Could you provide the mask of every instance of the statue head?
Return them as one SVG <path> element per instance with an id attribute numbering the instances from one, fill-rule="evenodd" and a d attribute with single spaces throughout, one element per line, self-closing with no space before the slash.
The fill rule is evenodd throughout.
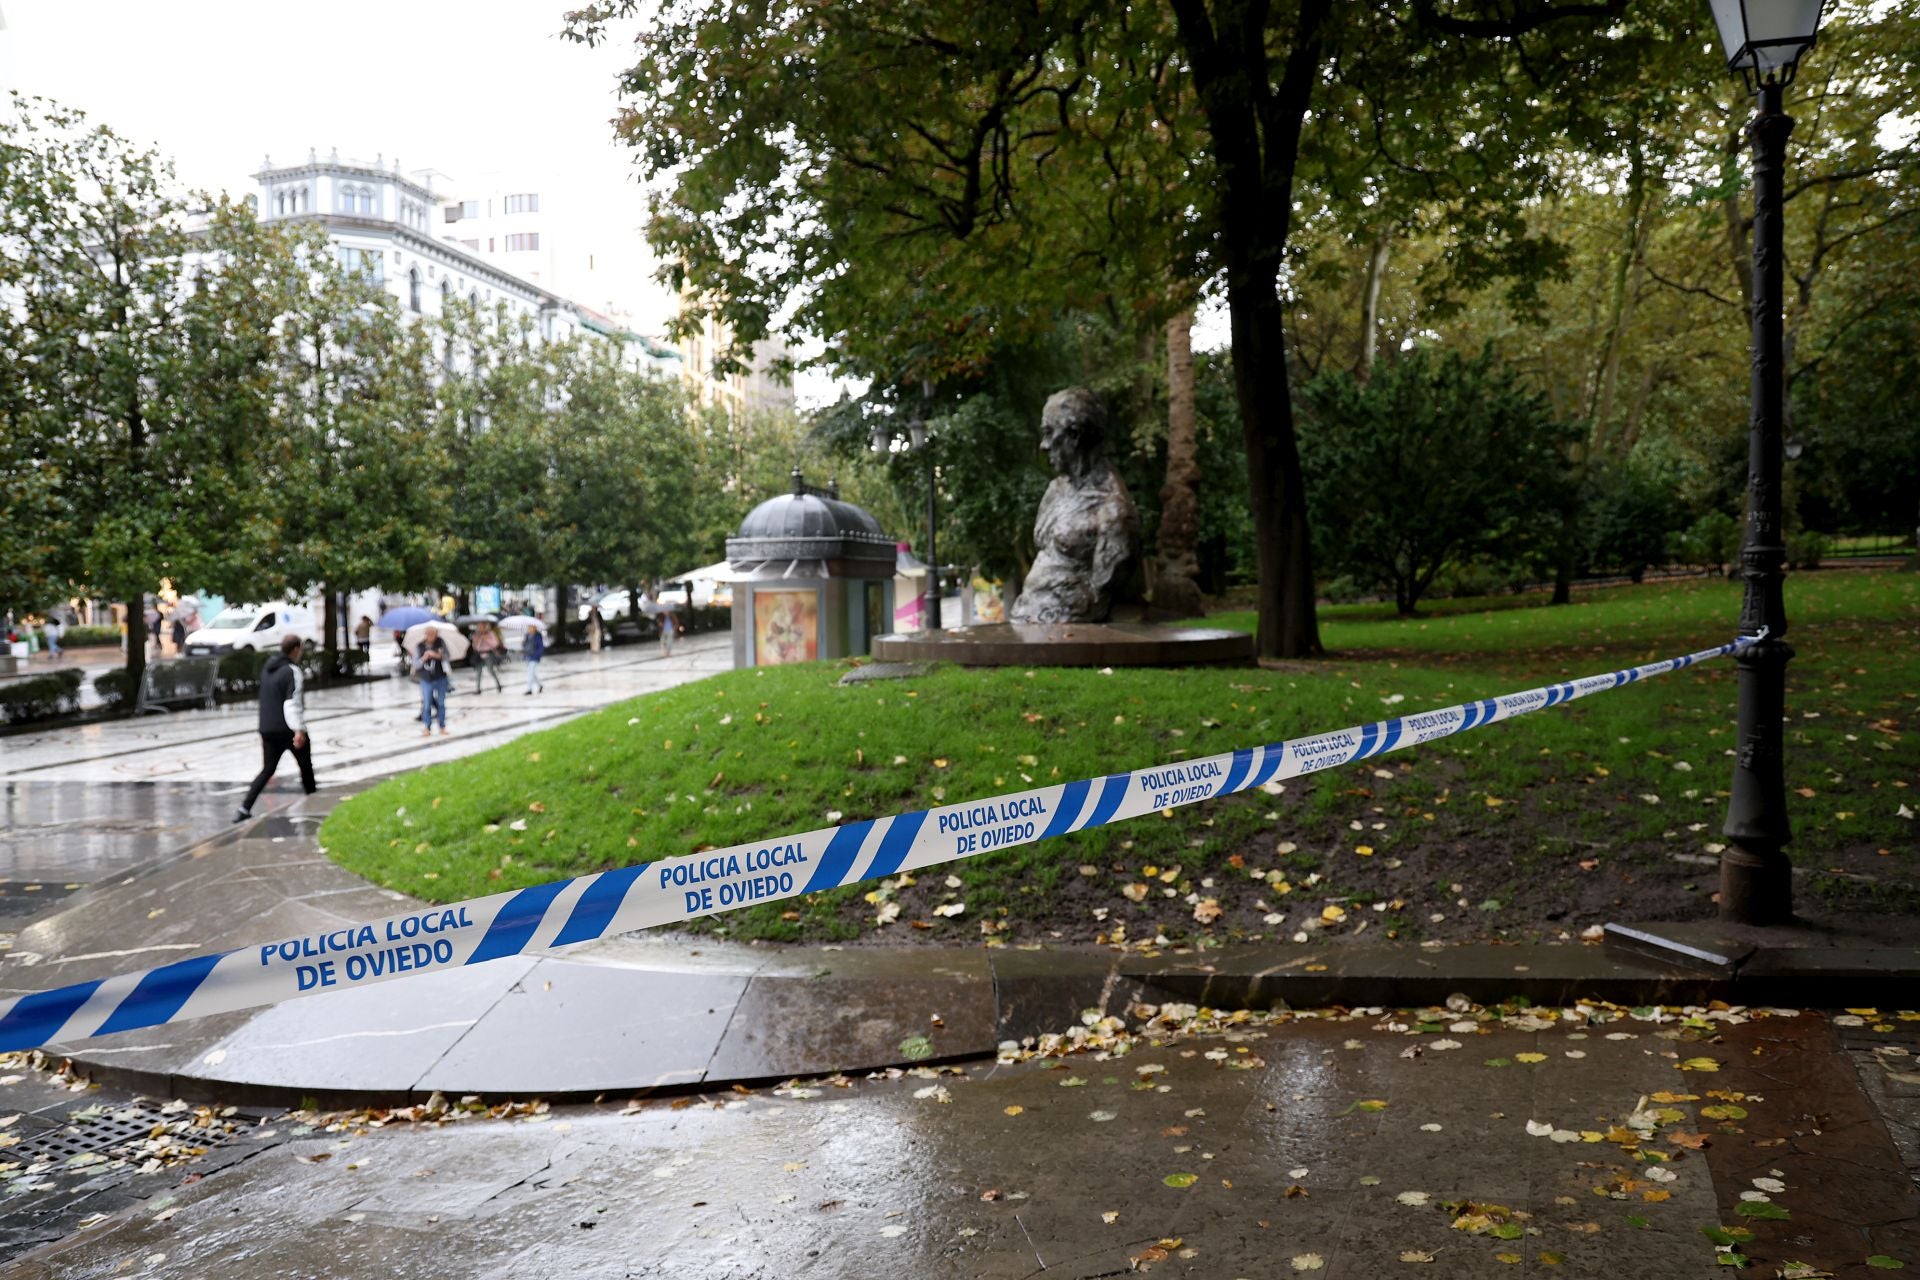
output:
<path id="1" fill-rule="evenodd" d="M 1041 445 L 1057 475 L 1084 476 L 1094 463 L 1104 457 L 1106 411 L 1100 399 L 1088 388 L 1076 386 L 1058 391 L 1047 400 L 1043 412 Z"/>

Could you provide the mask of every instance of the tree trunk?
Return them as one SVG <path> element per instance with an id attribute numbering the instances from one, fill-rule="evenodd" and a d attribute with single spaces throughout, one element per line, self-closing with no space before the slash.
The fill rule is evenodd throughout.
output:
<path id="1" fill-rule="evenodd" d="M 322 631 L 323 673 L 328 679 L 342 674 L 339 639 L 340 626 L 339 593 L 334 590 L 331 583 L 323 582 L 323 620 Z"/>
<path id="2" fill-rule="evenodd" d="M 1291 227 L 1293 185 L 1302 124 L 1321 70 L 1323 39 L 1333 0 L 1303 0 L 1293 24 L 1293 38 L 1278 85 L 1271 83 L 1266 7 L 1248 0 L 1219 0 L 1211 14 L 1204 0 L 1171 0 L 1183 45 L 1189 54 L 1218 171 L 1219 222 L 1232 336 L 1236 395 L 1243 425 L 1259 573 L 1257 647 L 1261 658 L 1298 658 L 1321 652 L 1315 608 L 1310 537 L 1290 396 L 1283 307 L 1278 294 L 1278 277 Z"/>
<path id="3" fill-rule="evenodd" d="M 1181 617 L 1197 617 L 1205 606 L 1196 579 L 1198 571 L 1196 548 L 1199 520 L 1197 490 L 1200 472 L 1197 456 L 1197 421 L 1191 335 L 1193 309 L 1188 306 L 1169 319 L 1165 330 L 1168 354 L 1168 427 L 1166 473 L 1161 495 L 1161 510 L 1151 598 L 1157 607 Z"/>
<path id="4" fill-rule="evenodd" d="M 1375 237 L 1370 247 L 1362 302 L 1361 343 L 1355 374 L 1356 381 L 1365 386 L 1374 369 L 1378 344 L 1379 314 L 1379 299 L 1390 252 L 1391 230 L 1383 228 Z"/>
<path id="5" fill-rule="evenodd" d="M 130 710 L 143 676 L 146 659 L 147 634 L 144 613 L 144 595 L 136 592 L 127 604 L 125 669 L 130 677 L 126 706 Z"/>

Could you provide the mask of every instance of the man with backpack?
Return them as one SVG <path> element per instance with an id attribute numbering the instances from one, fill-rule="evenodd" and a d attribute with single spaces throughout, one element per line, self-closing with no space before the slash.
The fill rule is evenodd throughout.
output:
<path id="1" fill-rule="evenodd" d="M 267 660 L 260 677 L 259 733 L 263 752 L 263 768 L 254 779 L 233 820 L 236 824 L 250 819 L 253 804 L 274 775 L 283 755 L 291 750 L 298 766 L 304 791 L 310 795 L 317 790 L 304 714 L 304 678 L 300 663 L 304 643 L 298 635 L 287 635 L 280 641 L 280 652 Z"/>

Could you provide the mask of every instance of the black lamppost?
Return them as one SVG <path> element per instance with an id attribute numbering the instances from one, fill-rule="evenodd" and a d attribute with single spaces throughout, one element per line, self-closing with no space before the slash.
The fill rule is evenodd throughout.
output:
<path id="1" fill-rule="evenodd" d="M 913 409 L 907 425 L 907 441 L 902 451 L 921 455 L 925 458 L 927 494 L 926 505 L 928 582 L 924 615 L 927 630 L 942 629 L 939 571 L 935 536 L 937 517 L 937 496 L 935 466 L 931 438 L 925 420 L 925 411 L 932 398 L 931 383 L 923 380 L 921 402 Z M 887 453 L 894 449 L 895 437 L 889 425 L 876 423 L 871 430 L 870 444 L 874 452 Z"/>
<path id="2" fill-rule="evenodd" d="M 1801 56 L 1814 42 L 1824 0 L 1709 0 L 1731 68 L 1739 70 L 1760 104 L 1747 130 L 1753 151 L 1752 366 L 1747 529 L 1741 556 L 1745 591 L 1739 631 L 1763 637 L 1738 654 L 1738 740 L 1721 867 L 1720 915 L 1727 922 L 1750 925 L 1783 924 L 1792 918 L 1791 865 L 1783 850 L 1791 838 L 1783 773 L 1785 672 L 1794 651 L 1787 642 L 1782 586 L 1785 556 L 1781 493 L 1783 442 L 1782 218 L 1784 153 L 1793 122 L 1784 112 L 1781 99 Z"/>

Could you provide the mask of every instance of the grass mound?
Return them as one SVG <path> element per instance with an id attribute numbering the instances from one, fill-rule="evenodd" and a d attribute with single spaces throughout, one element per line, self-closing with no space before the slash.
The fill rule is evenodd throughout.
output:
<path id="1" fill-rule="evenodd" d="M 486 753 L 396 778 L 341 804 L 320 835 L 332 857 L 371 880 L 442 902 L 828 824 L 1203 755 L 1444 705 L 1707 646 L 1729 635 L 1739 591 L 1726 582 L 1699 580 L 1593 592 L 1557 610 L 1528 599 L 1459 604 L 1406 621 L 1367 607 L 1326 611 L 1327 661 L 1258 670 L 1123 671 L 938 669 L 919 680 L 838 686 L 845 663 L 738 671 L 607 708 Z M 1548 936 L 1607 918 L 1707 915 L 1733 736 L 1735 665 L 1721 660 L 1650 683 L 1257 793 L 952 864 L 876 891 L 871 883 L 732 913 L 692 926 L 755 938 L 1105 939 L 1290 936 L 1306 931 L 1403 937 Z M 1793 578 L 1789 761 L 1800 863 L 1824 870 L 1810 885 L 1851 910 L 1915 909 L 1915 773 L 1910 727 L 1920 680 L 1920 579 L 1895 574 L 1831 573 Z"/>

